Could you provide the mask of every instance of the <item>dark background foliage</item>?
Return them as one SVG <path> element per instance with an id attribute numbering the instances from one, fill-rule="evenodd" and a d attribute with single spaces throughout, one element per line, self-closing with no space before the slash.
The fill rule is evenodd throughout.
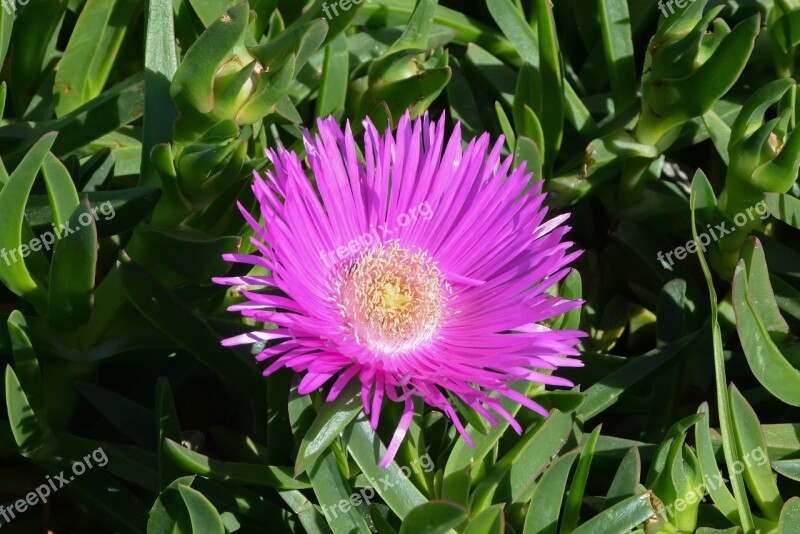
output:
<path id="1" fill-rule="evenodd" d="M 96 450 L 108 459 L 16 517 L 0 519 L 8 532 L 466 532 L 800 532 L 800 344 L 800 254 L 797 250 L 800 206 L 796 181 L 800 158 L 795 59 L 800 36 L 800 5 L 791 0 L 682 0 L 680 4 L 617 0 L 365 1 L 326 20 L 331 2 L 286 0 L 147 0 L 30 0 L 25 6 L 6 0 L 0 15 L 0 247 L 8 252 L 103 205 L 112 210 L 45 249 L 26 251 L 25 261 L 0 261 L 0 354 L 5 366 L 5 415 L 0 417 L 0 504 L 7 508 Z M 407 109 L 461 121 L 468 137 L 485 132 L 506 136 L 506 151 L 544 180 L 551 210 L 572 212 L 570 237 L 585 253 L 557 291 L 586 305 L 547 326 L 585 329 L 583 367 L 565 373 L 577 384 L 573 390 L 548 391 L 527 383 L 516 387 L 553 411 L 549 420 L 506 402 L 524 427 L 522 437 L 461 407 L 477 446 L 469 449 L 442 415 L 419 406 L 408 438 L 388 471 L 376 467 L 401 411 L 389 406 L 377 432 L 372 432 L 352 394 L 326 406 L 322 392 L 298 397 L 297 378 L 285 370 L 263 379 L 251 351 L 221 348 L 220 339 L 259 326 L 224 311 L 241 296 L 211 283 L 211 276 L 244 272 L 221 261 L 222 253 L 253 250 L 236 201 L 254 212 L 251 171 L 267 168 L 264 148 L 284 146 L 302 153 L 301 131 L 326 114 L 358 126 L 366 115 L 385 128 Z M 723 223 L 735 230 L 698 254 L 673 252 L 693 240 L 693 222 L 701 235 Z M 759 204 L 769 213 L 740 224 L 736 216 Z M 374 486 L 372 503 L 351 498 Z M 704 482 L 711 493 L 701 504 L 697 496 Z"/>

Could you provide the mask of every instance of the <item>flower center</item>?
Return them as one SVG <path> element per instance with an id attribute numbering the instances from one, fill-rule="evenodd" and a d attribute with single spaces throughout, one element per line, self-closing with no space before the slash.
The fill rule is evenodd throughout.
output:
<path id="1" fill-rule="evenodd" d="M 344 264 L 334 278 L 334 284 L 338 305 L 346 326 L 353 334 L 357 343 L 365 345 L 376 353 L 395 354 L 410 350 L 430 340 L 441 323 L 444 307 L 445 279 L 433 260 L 423 251 L 412 252 L 399 246 L 398 241 L 390 241 L 363 251 L 354 259 Z"/>

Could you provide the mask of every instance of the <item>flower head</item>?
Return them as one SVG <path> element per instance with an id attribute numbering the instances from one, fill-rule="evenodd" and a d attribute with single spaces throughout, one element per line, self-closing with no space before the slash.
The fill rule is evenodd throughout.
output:
<path id="1" fill-rule="evenodd" d="M 265 293 L 242 289 L 248 301 L 231 307 L 249 318 L 278 325 L 274 330 L 252 332 L 223 341 L 226 346 L 277 340 L 258 355 L 258 360 L 272 360 L 264 374 L 286 367 L 303 374 L 298 393 L 307 394 L 333 380 L 326 400 L 334 400 L 352 379 L 360 382 L 364 409 L 376 428 L 384 396 L 405 403 L 405 410 L 381 465 L 391 462 L 413 417 L 413 395 L 447 414 L 470 445 L 471 441 L 447 395 L 455 396 L 495 425 L 502 416 L 520 433 L 520 426 L 499 402 L 505 396 L 546 416 L 545 409 L 510 387 L 511 382 L 522 380 L 569 387 L 571 382 L 548 373 L 561 366 L 581 366 L 575 346 L 583 332 L 550 330 L 540 323 L 581 305 L 547 293 L 570 271 L 568 265 L 580 252 L 570 252 L 564 215 L 547 220 L 540 181 L 526 192 L 531 177 L 523 166 L 512 169 L 512 157 L 501 158 L 502 138 L 490 146 L 488 133 L 463 147 L 460 126 L 446 139 L 444 117 L 436 123 L 424 117 L 412 121 L 406 113 L 395 131 L 382 136 L 367 118 L 362 158 L 349 126 L 343 131 L 332 118 L 318 121 L 318 135 L 304 134 L 311 181 L 296 154 L 283 150 L 267 152 L 274 168 L 263 179 L 256 175 L 253 189 L 261 207 L 262 225 L 245 210 L 241 211 L 258 236 L 251 238 L 260 255 L 230 254 L 226 260 L 263 267 L 271 275 L 219 278 L 218 283 L 267 289 Z"/>

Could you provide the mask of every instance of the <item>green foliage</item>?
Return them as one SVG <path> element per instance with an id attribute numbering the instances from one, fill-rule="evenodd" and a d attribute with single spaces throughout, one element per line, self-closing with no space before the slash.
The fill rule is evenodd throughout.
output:
<path id="1" fill-rule="evenodd" d="M 800 532 L 800 254 L 796 251 L 800 232 L 800 137 L 796 61 L 800 37 L 800 3 L 790 0 L 643 2 L 636 0 L 372 0 L 342 3 L 319 0 L 30 0 L 26 5 L 8 0 L 0 10 L 0 306 L 5 409 L 0 417 L 0 505 L 7 506 L 100 448 L 109 462 L 78 476 L 48 503 L 40 503 L 11 521 L 10 531 L 218 532 L 551 533 Z M 585 367 L 566 371 L 574 389 L 548 392 L 538 384 L 512 385 L 550 410 L 546 419 L 505 398 L 501 405 L 522 424 L 520 436 L 501 418 L 497 426 L 453 400 L 475 444 L 470 448 L 441 414 L 417 406 L 408 437 L 387 469 L 378 467 L 401 413 L 387 401 L 377 430 L 362 413 L 359 388 L 351 387 L 327 404 L 324 391 L 302 397 L 290 372 L 262 377 L 250 351 L 221 347 L 220 339 L 249 331 L 249 320 L 235 321 L 224 310 L 241 296 L 211 282 L 213 276 L 248 274 L 220 259 L 224 254 L 253 249 L 238 207 L 258 215 L 249 178 L 270 165 L 265 148 L 289 147 L 304 156 L 303 131 L 328 114 L 359 132 L 366 115 L 380 128 L 391 127 L 405 110 L 459 119 L 468 135 L 505 135 L 503 154 L 543 179 L 552 210 L 572 212 L 570 239 L 586 252 L 553 291 L 586 305 L 547 322 L 549 328 L 587 331 L 580 348 Z"/>

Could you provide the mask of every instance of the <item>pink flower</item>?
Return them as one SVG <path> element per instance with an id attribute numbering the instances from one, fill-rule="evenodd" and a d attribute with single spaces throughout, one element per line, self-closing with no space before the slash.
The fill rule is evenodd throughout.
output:
<path id="1" fill-rule="evenodd" d="M 327 401 L 334 400 L 352 379 L 360 382 L 364 409 L 376 428 L 384 396 L 406 406 L 381 466 L 390 464 L 412 420 L 414 395 L 446 414 L 471 446 L 471 440 L 448 398 L 448 391 L 495 425 L 502 416 L 519 433 L 522 428 L 490 393 L 497 392 L 547 417 L 547 410 L 510 388 L 508 383 L 523 379 L 556 386 L 572 386 L 569 381 L 547 373 L 563 366 L 581 366 L 575 346 L 584 332 L 550 330 L 540 323 L 582 305 L 546 294 L 548 289 L 563 279 L 580 251 L 568 252 L 573 243 L 562 240 L 570 227 L 562 226 L 567 214 L 547 221 L 540 181 L 524 194 L 531 177 L 523 166 L 512 170 L 512 157 L 501 158 L 502 138 L 491 146 L 488 133 L 463 148 L 459 124 L 446 139 L 444 116 L 435 124 L 427 116 L 412 121 L 407 113 L 400 121 L 396 132 L 381 135 L 367 118 L 362 158 L 348 124 L 344 132 L 332 118 L 319 121 L 319 135 L 304 134 L 312 181 L 295 153 L 283 150 L 267 152 L 274 167 L 263 179 L 257 175 L 253 187 L 261 208 L 262 225 L 242 208 L 242 213 L 259 237 L 251 239 L 260 255 L 226 254 L 225 260 L 262 267 L 272 274 L 215 279 L 217 283 L 269 289 L 268 293 L 243 289 L 248 301 L 229 308 L 258 321 L 278 325 L 275 329 L 250 333 L 224 340 L 226 346 L 276 340 L 256 358 L 271 361 L 265 376 L 284 366 L 303 374 L 298 393 L 307 394 L 332 381 Z"/>

